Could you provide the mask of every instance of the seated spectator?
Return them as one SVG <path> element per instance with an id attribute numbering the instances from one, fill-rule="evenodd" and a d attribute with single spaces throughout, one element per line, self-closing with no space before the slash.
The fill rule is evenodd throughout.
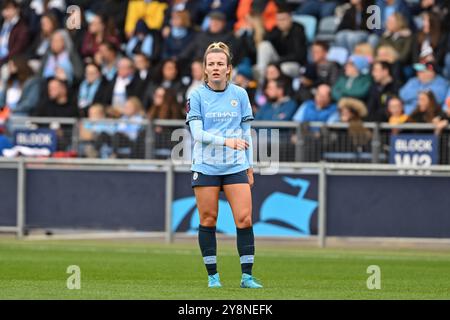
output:
<path id="1" fill-rule="evenodd" d="M 408 117 L 408 122 L 417 123 L 433 123 L 437 117 L 442 117 L 446 117 L 445 116 L 435 98 L 434 91 L 428 90 L 418 92 L 417 106 Z"/>
<path id="2" fill-rule="evenodd" d="M 317 89 L 313 100 L 309 100 L 304 102 L 299 108 L 293 117 L 293 120 L 299 122 L 317 122 L 332 123 L 338 121 L 339 117 L 337 112 L 337 108 L 336 104 L 332 102 L 331 97 L 331 87 L 327 84 L 322 84 L 317 87 Z"/>
<path id="3" fill-rule="evenodd" d="M 332 89 L 332 97 L 334 101 L 338 101 L 344 97 L 351 97 L 365 101 L 367 98 L 371 84 L 371 77 L 367 73 L 370 65 L 365 57 L 353 55 L 349 57 L 348 61 L 345 65 L 344 71 L 345 73 L 339 77 Z"/>
<path id="4" fill-rule="evenodd" d="M 41 66 L 41 60 L 48 51 L 50 47 L 50 41 L 52 34 L 59 28 L 59 23 L 56 16 L 51 13 L 47 13 L 41 16 L 40 23 L 40 28 L 38 34 L 34 37 L 30 46 L 27 52 L 27 55 L 30 60 L 30 66 L 32 66 L 35 71 L 39 70 Z"/>
<path id="5" fill-rule="evenodd" d="M 5 0 L 2 4 L 2 16 L 3 20 L 0 29 L 0 67 L 4 64 L 12 57 L 24 53 L 29 43 L 30 38 L 28 26 L 25 21 L 20 15 L 20 6 L 16 0 Z"/>
<path id="6" fill-rule="evenodd" d="M 104 136 L 108 137 L 115 132 L 115 124 L 111 122 L 102 122 L 102 120 L 106 119 L 106 114 L 104 106 L 100 104 L 94 104 L 89 108 L 87 119 L 81 122 L 79 127 L 80 137 L 80 155 L 90 158 L 108 158 L 110 154 L 105 154 L 105 151 L 108 152 L 108 146 L 103 144 L 104 141 L 110 139 L 102 137 Z"/>
<path id="7" fill-rule="evenodd" d="M 182 81 L 179 69 L 179 65 L 176 60 L 172 59 L 167 59 L 162 62 L 161 67 L 159 71 L 155 77 L 155 82 L 157 86 L 161 86 L 167 89 L 172 89 L 176 96 L 177 101 L 180 105 L 184 105 L 185 97 L 186 86 Z"/>
<path id="8" fill-rule="evenodd" d="M 47 13 L 49 13 L 56 17 L 59 23 L 62 23 L 67 9 L 66 0 L 30 0 L 32 1 L 27 1 L 29 6 L 27 13 L 28 18 L 29 22 L 30 31 L 33 36 L 35 35 L 35 31 L 38 30 L 41 17 Z"/>
<path id="9" fill-rule="evenodd" d="M 385 62 L 391 65 L 391 71 L 393 76 L 400 84 L 404 84 L 404 79 L 405 77 L 403 72 L 402 67 L 398 59 L 398 54 L 396 50 L 391 46 L 387 45 L 384 45 L 377 48 L 375 57 L 375 61 Z"/>
<path id="10" fill-rule="evenodd" d="M 281 70 L 286 74 L 293 78 L 299 76 L 300 72 L 300 66 L 306 65 L 307 59 L 307 42 L 305 34 L 304 27 L 300 24 L 293 22 L 291 12 L 286 8 L 280 8 L 277 14 L 277 26 L 270 32 L 266 33 L 264 39 L 257 48 L 257 69 L 259 73 L 259 80 L 262 81 L 265 69 L 270 62 L 277 62 L 281 63 Z"/>
<path id="11" fill-rule="evenodd" d="M 444 66 L 444 59 L 446 51 L 446 43 L 447 37 L 442 31 L 441 26 L 441 22 L 437 14 L 433 12 L 426 11 L 421 14 L 422 20 L 422 26 L 418 32 L 416 36 L 417 40 L 414 42 L 413 55 L 413 62 L 416 63 L 420 62 L 420 53 L 430 51 L 435 58 L 436 62 L 439 66 Z"/>
<path id="12" fill-rule="evenodd" d="M 300 86 L 295 95 L 297 102 L 300 103 L 313 98 L 312 90 L 321 84 L 333 85 L 337 81 L 340 70 L 339 66 L 336 62 L 327 60 L 327 54 L 330 46 L 325 42 L 321 41 L 315 41 L 312 45 L 311 51 L 312 55 L 312 62 L 307 65 L 304 72 L 300 78 Z"/>
<path id="13" fill-rule="evenodd" d="M 243 62 L 237 66 L 234 79 L 234 83 L 239 86 L 243 88 L 247 91 L 248 96 L 253 109 L 256 110 L 255 98 L 257 87 L 257 83 L 254 79 L 251 65 L 250 64 L 250 59 L 247 59 Z"/>
<path id="14" fill-rule="evenodd" d="M 120 117 L 123 113 L 125 104 L 128 98 L 134 96 L 139 96 L 140 92 L 136 92 L 139 88 L 139 79 L 135 73 L 134 65 L 131 59 L 127 57 L 123 57 L 118 61 L 117 68 L 117 73 L 110 83 L 106 91 L 107 110 L 107 114 L 112 117 Z"/>
<path id="15" fill-rule="evenodd" d="M 388 115 L 388 120 L 389 124 L 394 125 L 398 125 L 407 122 L 409 116 L 404 113 L 403 103 L 401 99 L 396 96 L 392 96 L 394 97 L 389 98 L 387 105 Z"/>
<path id="16" fill-rule="evenodd" d="M 94 57 L 99 49 L 100 44 L 106 41 L 112 44 L 118 48 L 120 44 L 115 28 L 114 21 L 109 17 L 97 15 L 93 15 L 89 23 L 87 32 L 84 35 L 83 41 L 82 43 L 81 54 L 83 58 Z"/>
<path id="17" fill-rule="evenodd" d="M 267 84 L 265 91 L 267 98 L 268 102 L 257 111 L 255 118 L 255 120 L 268 120 L 283 121 L 287 121 L 291 120 L 298 107 L 296 102 L 290 97 L 286 94 L 286 84 L 283 80 L 279 79 L 280 80 L 270 80 Z"/>
<path id="18" fill-rule="evenodd" d="M 67 82 L 57 78 L 52 78 L 48 80 L 47 91 L 47 97 L 41 99 L 36 108 L 33 112 L 32 115 L 40 117 L 78 117 L 79 114 L 77 104 L 73 100 L 70 94 Z"/>
<path id="19" fill-rule="evenodd" d="M 150 1 L 144 0 L 135 0 L 131 1 L 128 1 L 128 5 L 125 23 L 125 33 L 127 38 L 130 39 L 135 29 L 137 21 L 141 19 L 145 22 L 149 29 L 156 30 L 161 30 L 165 19 L 165 13 L 170 5 L 165 1 L 160 1 L 154 0 Z"/>
<path id="20" fill-rule="evenodd" d="M 269 81 L 274 80 L 282 79 L 286 83 L 287 89 L 286 93 L 291 96 L 294 95 L 292 91 L 292 79 L 286 75 L 281 71 L 280 63 L 269 63 L 265 71 L 263 82 L 259 82 L 258 88 L 255 97 L 256 106 L 260 107 L 267 103 L 267 98 L 265 94 L 265 90 Z"/>
<path id="21" fill-rule="evenodd" d="M 154 81 L 154 75 L 155 71 L 152 63 L 146 55 L 142 53 L 135 54 L 133 59 L 136 70 L 135 72 L 135 76 L 137 80 L 137 83 L 135 91 L 135 95 L 138 96 L 144 106 L 150 106 L 152 99 L 152 94 L 155 86 Z"/>
<path id="22" fill-rule="evenodd" d="M 349 124 L 347 131 L 350 144 L 343 142 L 340 144 L 348 151 L 361 152 L 369 150 L 369 143 L 371 138 L 371 134 L 369 130 L 363 126 L 363 122 L 362 120 L 367 114 L 367 109 L 364 103 L 357 99 L 351 98 L 344 98 L 339 101 L 338 106 L 340 113 L 340 121 Z M 347 137 L 342 137 L 345 139 Z"/>
<path id="23" fill-rule="evenodd" d="M 94 57 L 94 62 L 101 67 L 102 74 L 108 81 L 112 81 L 115 77 L 117 72 L 117 65 L 119 58 L 119 54 L 118 50 L 115 45 L 109 42 L 103 42 L 99 47 L 97 52 Z"/>
<path id="24" fill-rule="evenodd" d="M 375 60 L 375 56 L 374 49 L 368 42 L 363 42 L 356 45 L 353 52 L 354 55 L 363 56 L 371 63 Z"/>
<path id="25" fill-rule="evenodd" d="M 335 41 L 335 45 L 346 49 L 349 53 L 353 52 L 356 45 L 360 43 L 368 41 L 370 31 L 368 28 L 369 13 L 367 11 L 368 6 L 370 5 L 370 1 L 362 0 L 350 0 L 351 6 L 345 11 L 340 23 L 337 28 Z"/>
<path id="26" fill-rule="evenodd" d="M 367 105 L 368 111 L 367 121 L 376 122 L 386 122 L 388 118 L 387 102 L 391 96 L 395 96 L 398 94 L 399 86 L 397 81 L 393 77 L 391 71 L 391 66 L 386 62 L 377 61 L 373 64 L 372 73 L 373 82 L 370 89 Z"/>
<path id="27" fill-rule="evenodd" d="M 434 62 L 425 62 L 427 63 L 414 64 L 414 68 L 416 71 L 417 76 L 411 79 L 400 89 L 399 94 L 400 98 L 404 101 L 406 114 L 410 115 L 417 106 L 417 93 L 429 89 L 433 92 L 436 100 L 439 105 L 442 105 L 446 96 L 448 88 L 448 84 L 445 79 L 436 73 L 436 68 Z"/>
<path id="28" fill-rule="evenodd" d="M 193 40 L 195 36 L 195 32 L 191 27 L 191 21 L 190 17 L 189 12 L 185 10 L 186 11 L 172 11 L 170 23 L 170 27 L 166 29 L 167 34 L 163 34 L 164 38 L 162 57 L 163 59 L 174 58 L 180 55 L 184 48 Z"/>
<path id="29" fill-rule="evenodd" d="M 147 113 L 147 117 L 152 120 L 157 119 L 182 119 L 184 115 L 181 107 L 176 101 L 174 92 L 170 89 L 166 89 L 162 87 L 158 87 L 154 93 L 153 99 L 153 103 L 150 107 Z M 156 127 L 155 130 L 158 134 L 162 132 L 162 127 Z"/>
<path id="30" fill-rule="evenodd" d="M 9 77 L 6 82 L 5 88 L 0 91 L 0 107 L 7 107 L 13 115 L 20 115 L 25 116 L 29 115 L 36 106 L 39 100 L 40 86 L 41 83 L 39 78 L 34 76 L 34 73 L 28 65 L 26 59 L 22 56 L 15 56 L 8 61 L 8 69 Z"/>
<path id="31" fill-rule="evenodd" d="M 160 35 L 158 32 L 150 30 L 149 29 L 143 19 L 137 21 L 135 29 L 133 35 L 127 43 L 126 48 L 126 55 L 131 58 L 137 53 L 141 53 L 145 55 L 150 61 L 155 62 L 159 61 L 162 47 Z"/>
<path id="32" fill-rule="evenodd" d="M 271 31 L 276 25 L 276 14 L 278 10 L 277 1 L 272 0 L 264 1 L 240 0 L 238 6 L 236 13 L 237 21 L 234 26 L 234 31 L 238 33 L 238 34 L 243 32 L 246 30 L 252 30 L 256 33 L 264 32 L 264 30 Z M 262 39 L 263 38 L 257 35 L 255 39 L 256 44 L 257 43 L 261 42 L 256 40 L 256 38 Z M 261 25 L 261 30 L 259 27 L 254 27 L 257 25 Z M 260 31 L 256 30 L 260 29 Z"/>
<path id="33" fill-rule="evenodd" d="M 100 69 L 97 65 L 93 63 L 88 63 L 85 68 L 85 76 L 83 81 L 81 82 L 78 93 L 78 106 L 80 113 L 81 117 L 86 117 L 88 115 L 90 106 L 95 103 L 103 103 L 107 100 L 106 95 L 105 97 L 108 84 L 106 80 L 102 77 Z"/>
<path id="34" fill-rule="evenodd" d="M 236 21 L 236 13 L 238 2 L 238 0 L 204 0 L 199 3 L 198 9 L 199 15 L 205 19 L 198 24 L 202 25 L 203 29 L 205 30 L 209 22 L 209 18 L 210 18 L 209 14 L 212 12 L 221 12 L 226 18 L 227 23 L 226 28 L 227 30 L 231 30 L 233 26 Z"/>
<path id="35" fill-rule="evenodd" d="M 49 50 L 43 58 L 41 74 L 46 79 L 56 77 L 67 82 L 71 85 L 78 82 L 82 77 L 82 62 L 79 56 L 74 50 L 69 36 L 65 30 L 59 30 L 54 32 L 51 38 L 50 46 Z"/>
<path id="36" fill-rule="evenodd" d="M 379 8 L 380 12 L 381 24 L 381 28 L 375 28 L 374 31 L 377 35 L 381 36 L 385 31 L 386 21 L 392 14 L 397 13 L 401 14 L 405 19 L 410 29 L 414 32 L 416 31 L 415 23 L 414 22 L 409 5 L 405 0 L 376 0 L 375 5 Z"/>
<path id="37" fill-rule="evenodd" d="M 185 99 L 187 102 L 188 96 L 189 98 L 191 92 L 199 86 L 204 84 L 203 73 L 203 64 L 202 60 L 197 59 L 199 60 L 194 60 L 191 64 L 191 72 L 190 83 L 186 91 L 185 95 Z"/>
<path id="38" fill-rule="evenodd" d="M 224 42 L 229 46 L 233 57 L 234 64 L 239 64 L 241 59 L 239 49 L 239 43 L 232 32 L 226 30 L 226 16 L 220 12 L 214 11 L 209 14 L 209 24 L 207 30 L 199 32 L 195 37 L 181 53 L 175 59 L 183 63 L 187 62 L 189 63 L 195 59 L 203 59 L 204 52 L 211 43 L 216 42 Z"/>
<path id="39" fill-rule="evenodd" d="M 413 46 L 413 36 L 411 31 L 408 26 L 407 22 L 403 16 L 399 13 L 394 13 L 387 18 L 386 23 L 386 30 L 382 35 L 379 41 L 378 45 L 388 45 L 393 47 L 397 51 L 398 55 L 398 61 L 404 66 L 405 66 L 411 63 L 411 54 Z"/>

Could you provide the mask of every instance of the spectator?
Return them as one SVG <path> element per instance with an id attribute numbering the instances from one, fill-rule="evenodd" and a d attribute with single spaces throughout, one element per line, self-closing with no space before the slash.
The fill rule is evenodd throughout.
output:
<path id="1" fill-rule="evenodd" d="M 40 22 L 40 27 L 39 32 L 34 38 L 31 44 L 27 55 L 30 60 L 31 58 L 33 69 L 37 71 L 41 66 L 41 61 L 44 56 L 48 51 L 50 47 L 50 41 L 52 34 L 59 28 L 59 23 L 56 16 L 51 13 L 47 13 L 42 16 Z"/>
<path id="2" fill-rule="evenodd" d="M 397 52 L 392 46 L 388 45 L 382 45 L 377 48 L 376 52 L 375 61 L 386 62 L 391 65 L 391 71 L 394 78 L 400 83 L 404 83 L 404 77 L 405 79 L 403 72 L 402 67 L 398 60 L 398 54 Z"/>
<path id="3" fill-rule="evenodd" d="M 334 101 L 339 101 L 343 97 L 351 97 L 365 101 L 368 95 L 371 84 L 371 77 L 365 73 L 369 70 L 369 64 L 366 58 L 361 56 L 351 55 L 349 58 L 345 66 L 345 73 L 339 77 L 332 90 L 332 97 Z"/>
<path id="4" fill-rule="evenodd" d="M 397 81 L 393 77 L 391 71 L 391 66 L 386 62 L 378 61 L 373 64 L 372 73 L 373 82 L 369 91 L 369 95 L 367 104 L 368 110 L 368 114 L 367 121 L 380 122 L 385 122 L 388 120 L 387 103 L 390 97 L 398 95 L 399 86 Z"/>
<path id="5" fill-rule="evenodd" d="M 182 62 L 186 61 L 190 62 L 195 59 L 202 59 L 206 49 L 212 42 L 224 42 L 229 46 L 233 56 L 234 64 L 240 64 L 240 57 L 238 41 L 235 37 L 232 32 L 226 30 L 226 16 L 220 12 L 214 11 L 209 14 L 209 21 L 208 30 L 199 32 L 191 43 L 182 51 L 180 55 L 176 56 L 176 59 Z"/>
<path id="6" fill-rule="evenodd" d="M 76 84 L 82 77 L 82 62 L 77 52 L 73 50 L 72 44 L 69 36 L 65 30 L 59 30 L 54 32 L 51 38 L 50 46 L 49 50 L 43 58 L 41 74 L 46 79 L 56 77 L 69 83 L 69 85 Z"/>
<path id="7" fill-rule="evenodd" d="M 339 142 L 340 149 L 359 153 L 369 150 L 369 144 L 371 137 L 370 131 L 364 127 L 362 119 L 367 116 L 367 109 L 364 103 L 357 99 L 351 98 L 344 98 L 339 101 L 338 106 L 340 113 L 340 118 L 341 122 L 348 123 L 347 135 L 350 140 L 350 144 L 345 142 L 348 140 L 346 136 L 340 137 L 346 140 Z"/>
<path id="8" fill-rule="evenodd" d="M 167 30 L 166 34 L 164 36 L 164 41 L 162 57 L 164 59 L 173 58 L 179 56 L 183 50 L 193 39 L 195 35 L 194 31 L 191 27 L 191 21 L 190 16 L 188 11 L 184 10 L 185 11 L 173 11 L 171 15 L 170 26 Z"/>
<path id="9" fill-rule="evenodd" d="M 386 23 L 386 30 L 382 35 L 379 41 L 379 45 L 388 45 L 393 47 L 397 51 L 398 55 L 398 61 L 404 66 L 405 66 L 411 63 L 411 55 L 413 44 L 413 38 L 411 30 L 410 30 L 406 21 L 403 16 L 399 13 L 394 13 L 387 18 Z"/>
<path id="10" fill-rule="evenodd" d="M 153 89 L 155 85 L 153 80 L 154 78 L 154 69 L 151 62 L 145 54 L 141 53 L 135 54 L 133 59 L 136 70 L 135 78 L 137 78 L 137 83 L 135 93 L 140 99 L 144 106 L 150 106 L 152 99 L 152 95 Z"/>
<path id="11" fill-rule="evenodd" d="M 418 93 L 417 105 L 416 107 L 409 116 L 408 122 L 419 123 L 433 123 L 437 118 L 441 117 L 445 117 L 445 114 L 441 111 L 441 107 L 437 102 L 434 93 L 430 90 L 425 90 Z"/>
<path id="12" fill-rule="evenodd" d="M 396 96 L 392 96 L 394 97 L 389 98 L 387 105 L 388 114 L 389 116 L 388 120 L 389 124 L 394 125 L 398 125 L 407 122 L 409 116 L 405 114 L 402 100 L 398 97 Z"/>
<path id="13" fill-rule="evenodd" d="M 136 91 L 139 87 L 139 78 L 135 74 L 134 64 L 131 59 L 127 57 L 123 57 L 118 61 L 117 68 L 117 73 L 113 80 L 110 83 L 106 92 L 107 106 L 107 115 L 114 117 L 120 117 L 123 113 L 125 104 L 128 98 L 132 96 L 139 96 L 139 92 Z"/>
<path id="14" fill-rule="evenodd" d="M 252 30 L 259 34 L 263 35 L 264 30 L 271 31 L 276 25 L 276 14 L 278 10 L 277 4 L 275 0 L 262 1 L 265 2 L 260 9 L 255 8 L 258 1 L 248 0 L 240 0 L 238 6 L 236 13 L 237 21 L 234 26 L 235 32 L 242 32 L 245 30 Z M 256 39 L 263 40 L 259 35 L 255 34 L 255 41 L 257 45 L 260 41 Z M 258 24 L 257 28 L 254 27 Z"/>
<path id="15" fill-rule="evenodd" d="M 127 14 L 125 24 L 125 33 L 128 39 L 131 38 L 136 26 L 137 21 L 141 19 L 145 22 L 149 29 L 155 30 L 159 30 L 162 28 L 165 18 L 165 13 L 168 8 L 168 4 L 164 1 L 158 1 L 154 0 L 150 1 L 144 0 L 134 0 L 128 2 Z"/>
<path id="16" fill-rule="evenodd" d="M 337 107 L 335 103 L 332 102 L 331 97 L 331 87 L 327 84 L 322 84 L 317 87 L 317 89 L 313 100 L 309 100 L 304 102 L 299 108 L 293 117 L 293 120 L 299 122 L 317 122 L 332 123 L 338 121 Z"/>
<path id="17" fill-rule="evenodd" d="M 268 102 L 256 113 L 255 120 L 268 120 L 283 121 L 287 121 L 291 120 L 298 107 L 295 101 L 290 97 L 286 93 L 286 84 L 283 80 L 279 79 L 280 80 L 270 80 L 267 84 L 265 91 L 267 98 Z"/>
<path id="18" fill-rule="evenodd" d="M 367 11 L 368 6 L 372 4 L 372 1 L 368 0 L 350 0 L 351 5 L 345 12 L 337 29 L 335 41 L 335 45 L 347 49 L 348 53 L 352 53 L 356 45 L 359 43 L 368 41 L 370 31 L 368 28 L 369 13 Z"/>
<path id="19" fill-rule="evenodd" d="M 95 56 L 94 60 L 97 65 L 101 66 L 101 70 L 104 77 L 105 76 L 108 81 L 112 81 L 115 77 L 117 72 L 117 65 L 119 58 L 118 49 L 112 43 L 108 42 L 103 42 L 99 47 L 98 51 Z"/>
<path id="20" fill-rule="evenodd" d="M 307 65 L 304 72 L 300 78 L 300 87 L 297 91 L 296 96 L 296 100 L 300 103 L 307 100 L 312 99 L 312 89 L 321 84 L 327 84 L 331 86 L 332 84 L 336 83 L 340 71 L 339 66 L 336 62 L 327 60 L 327 55 L 329 46 L 326 42 L 320 41 L 315 41 L 312 45 L 311 52 L 312 58 L 312 62 Z"/>
<path id="21" fill-rule="evenodd" d="M 235 75 L 234 79 L 234 83 L 239 86 L 243 88 L 247 91 L 248 96 L 253 109 L 256 110 L 255 95 L 256 95 L 257 85 L 256 81 L 254 79 L 252 69 L 250 62 L 250 59 L 247 59 L 238 66 L 237 66 Z"/>
<path id="22" fill-rule="evenodd" d="M 203 84 L 204 84 L 203 75 L 203 64 L 202 60 L 194 60 L 191 64 L 191 78 L 190 83 L 186 91 L 185 98 L 187 100 L 189 96 L 192 91 L 193 90 Z"/>
<path id="23" fill-rule="evenodd" d="M 81 51 L 82 58 L 94 57 L 99 49 L 100 44 L 107 41 L 117 47 L 121 46 L 115 30 L 114 21 L 109 17 L 97 15 L 93 15 L 90 21 L 88 27 L 88 31 L 84 35 Z"/>
<path id="24" fill-rule="evenodd" d="M 181 80 L 178 63 L 173 59 L 168 59 L 163 61 L 159 73 L 155 76 L 155 81 L 157 86 L 161 86 L 167 89 L 172 89 L 176 95 L 177 102 L 181 105 L 184 105 L 185 97 L 186 86 L 184 84 Z"/>
<path id="25" fill-rule="evenodd" d="M 158 87 L 154 93 L 152 106 L 148 109 L 147 117 L 152 120 L 155 119 L 182 119 L 183 117 L 180 106 L 176 101 L 174 92 L 170 89 L 166 89 L 163 87 Z M 158 134 L 162 131 L 162 127 L 154 128 Z"/>
<path id="26" fill-rule="evenodd" d="M 405 113 L 410 115 L 417 106 L 417 93 L 429 89 L 434 93 L 436 101 L 440 105 L 442 105 L 446 96 L 448 88 L 448 84 L 445 79 L 436 73 L 436 68 L 434 62 L 426 62 L 424 63 L 414 64 L 414 68 L 416 71 L 417 76 L 411 79 L 400 89 L 399 94 L 405 105 Z"/>
<path id="27" fill-rule="evenodd" d="M 413 20 L 410 8 L 405 0 L 376 0 L 375 5 L 380 9 L 381 15 L 381 24 L 382 28 L 377 28 L 373 31 L 378 35 L 382 35 L 385 31 L 384 27 L 386 26 L 386 22 L 391 15 L 395 13 L 401 14 L 405 19 L 409 27 L 413 32 L 416 31 L 415 24 Z"/>
<path id="28" fill-rule="evenodd" d="M 292 90 L 292 79 L 284 74 L 281 70 L 280 63 L 269 63 L 265 71 L 264 80 L 261 82 L 259 82 L 259 86 L 256 93 L 255 98 L 256 105 L 260 107 L 267 103 L 267 98 L 265 94 L 265 90 L 269 81 L 274 80 L 282 79 L 286 84 L 287 88 L 286 95 L 293 95 Z"/>
<path id="29" fill-rule="evenodd" d="M 444 60 L 446 49 L 446 40 L 447 36 L 441 32 L 441 24 L 438 15 L 433 12 L 426 11 L 421 14 L 422 20 L 422 26 L 417 34 L 417 41 L 415 41 L 415 45 L 413 51 L 413 62 L 418 63 L 420 60 L 420 54 L 425 52 L 430 51 L 435 58 L 436 63 L 440 66 L 444 65 Z"/>
<path id="30" fill-rule="evenodd" d="M 149 59 L 153 62 L 159 61 L 161 52 L 161 38 L 159 32 L 151 30 L 149 30 L 144 20 L 141 19 L 137 21 L 133 36 L 129 40 L 126 46 L 126 53 L 128 57 L 133 58 L 134 54 L 138 53 L 142 53 Z"/>
<path id="31" fill-rule="evenodd" d="M 86 117 L 92 104 L 97 103 L 101 103 L 105 102 L 107 98 L 105 97 L 107 88 L 107 83 L 106 79 L 103 79 L 99 66 L 93 63 L 88 63 L 85 68 L 85 76 L 83 81 L 81 82 L 78 93 L 78 106 L 80 113 L 81 117 Z"/>
<path id="32" fill-rule="evenodd" d="M 20 5 L 14 0 L 4 0 L 2 7 L 2 15 L 3 21 L 0 30 L 0 67 L 4 64 L 12 57 L 24 53 L 29 43 L 29 30 L 25 21 L 20 15 Z"/>
<path id="33" fill-rule="evenodd" d="M 56 17 L 60 23 L 63 21 L 63 17 L 66 12 L 67 5 L 65 0 L 31 0 L 29 3 L 29 12 L 28 17 L 30 29 L 32 33 L 39 28 L 39 23 L 42 16 L 47 13 L 50 13 Z"/>
<path id="34" fill-rule="evenodd" d="M 209 14 L 212 12 L 219 12 L 223 13 L 226 18 L 227 23 L 226 26 L 226 30 L 231 30 L 233 26 L 236 21 L 236 15 L 238 0 L 201 0 L 198 7 L 199 13 L 201 17 L 205 17 L 201 23 L 204 31 L 206 29 L 210 18 Z"/>
<path id="35" fill-rule="evenodd" d="M 33 71 L 28 65 L 26 59 L 22 56 L 15 56 L 8 61 L 8 69 L 9 77 L 6 83 L 6 87 L 0 93 L 0 107 L 7 107 L 13 115 L 22 115 L 24 116 L 29 115 L 36 106 L 39 100 L 40 86 L 40 82 L 39 78 L 35 77 Z"/>
<path id="36" fill-rule="evenodd" d="M 281 63 L 281 70 L 286 74 L 293 78 L 299 76 L 300 72 L 300 66 L 306 65 L 307 51 L 306 52 L 307 44 L 303 25 L 293 22 L 290 11 L 286 8 L 280 8 L 277 14 L 277 26 L 270 32 L 265 35 L 265 41 L 262 41 L 257 48 L 257 69 L 259 73 L 259 80 L 262 80 L 265 69 L 270 62 L 277 62 Z"/>
<path id="37" fill-rule="evenodd" d="M 34 116 L 45 117 L 78 117 L 78 111 L 77 104 L 73 101 L 69 92 L 69 88 L 67 82 L 57 78 L 52 78 L 48 80 L 47 91 L 47 97 L 44 99 L 42 99 L 33 113 Z"/>

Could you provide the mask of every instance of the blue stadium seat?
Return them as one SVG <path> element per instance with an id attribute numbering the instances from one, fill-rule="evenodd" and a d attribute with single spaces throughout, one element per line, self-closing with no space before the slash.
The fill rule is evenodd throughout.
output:
<path id="1" fill-rule="evenodd" d="M 333 16 L 328 16 L 330 17 L 325 17 L 320 20 L 317 33 L 316 40 L 318 40 L 330 42 L 334 41 L 336 32 L 338 25 L 338 23 L 337 18 Z"/>
<path id="2" fill-rule="evenodd" d="M 330 61 L 334 61 L 340 64 L 340 65 L 344 65 L 348 59 L 349 53 L 347 49 L 342 47 L 335 46 L 331 46 L 329 50 L 327 55 L 327 59 Z"/>
<path id="3" fill-rule="evenodd" d="M 302 24 L 305 30 L 305 33 L 308 43 L 312 43 L 314 41 L 317 25 L 317 20 L 314 16 L 294 14 L 292 17 L 294 22 L 296 22 Z"/>

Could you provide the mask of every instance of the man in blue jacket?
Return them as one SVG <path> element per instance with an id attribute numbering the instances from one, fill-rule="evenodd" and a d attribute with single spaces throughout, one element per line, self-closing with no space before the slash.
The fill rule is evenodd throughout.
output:
<path id="1" fill-rule="evenodd" d="M 256 114 L 255 120 L 266 120 L 283 121 L 287 121 L 291 120 L 298 106 L 294 100 L 286 94 L 286 85 L 283 80 L 278 79 L 269 81 L 266 87 L 265 91 L 268 101 L 265 105 L 264 104 Z"/>

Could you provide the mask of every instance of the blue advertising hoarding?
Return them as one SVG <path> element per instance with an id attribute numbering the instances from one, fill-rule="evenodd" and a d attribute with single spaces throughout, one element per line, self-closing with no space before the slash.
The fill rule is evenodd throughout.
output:
<path id="1" fill-rule="evenodd" d="M 306 237 L 317 233 L 318 185 L 318 175 L 308 175 L 281 174 L 272 176 L 266 175 L 255 175 L 255 185 L 252 190 L 253 210 L 253 223 L 255 236 L 283 236 Z M 172 223 L 172 230 L 178 232 L 184 232 L 196 234 L 199 226 L 199 215 L 190 181 L 191 181 L 191 173 L 178 173 L 175 179 L 175 200 L 172 207 L 173 214 Z M 227 235 L 236 235 L 236 230 L 231 209 L 222 192 L 219 201 L 219 210 L 217 226 L 217 231 Z"/>

